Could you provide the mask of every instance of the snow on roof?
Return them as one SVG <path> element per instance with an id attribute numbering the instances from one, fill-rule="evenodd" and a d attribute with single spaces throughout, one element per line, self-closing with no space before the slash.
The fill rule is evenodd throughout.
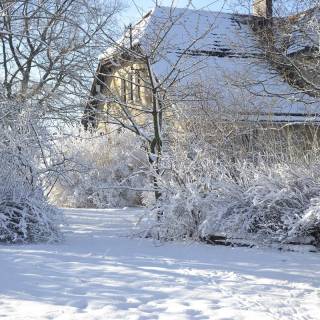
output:
<path id="1" fill-rule="evenodd" d="M 129 28 L 122 38 L 112 46 L 105 51 L 99 58 L 101 60 L 108 58 L 114 54 L 118 53 L 117 49 L 130 48 L 130 37 L 131 37 L 133 46 L 138 44 L 143 48 L 145 52 L 149 53 L 154 49 L 153 46 L 161 41 L 162 43 L 161 47 L 168 52 L 177 50 L 181 52 L 190 46 L 188 54 L 218 55 L 217 56 L 226 55 L 231 57 L 246 56 L 251 56 L 259 53 L 253 43 L 251 42 L 254 36 L 248 26 L 251 20 L 251 16 L 231 14 L 201 10 L 194 10 L 182 8 L 162 7 L 157 6 L 144 17 L 137 24 L 132 27 L 130 36 Z M 245 46 L 243 42 L 239 47 L 240 42 L 245 39 Z"/>
<path id="2" fill-rule="evenodd" d="M 118 54 L 124 47 L 139 46 L 143 52 L 151 57 L 153 71 L 160 82 L 166 87 L 174 80 L 178 83 L 181 90 L 189 90 L 197 86 L 206 87 L 208 93 L 207 97 L 214 107 L 223 107 L 223 111 L 227 111 L 231 114 L 248 114 L 248 119 L 280 121 L 303 121 L 318 120 L 320 105 L 318 101 L 292 87 L 268 64 L 258 38 L 252 29 L 253 16 L 216 12 L 164 7 L 156 7 L 138 23 L 120 39 L 118 43 L 107 50 L 99 59 L 109 59 Z M 177 85 L 172 91 L 178 91 Z"/>
<path id="3" fill-rule="evenodd" d="M 291 26 L 291 30 L 289 32 L 289 36 L 287 50 L 287 54 L 290 55 L 303 51 L 315 48 L 319 49 L 320 37 L 320 30 L 319 26 L 320 18 L 320 7 L 316 7 L 312 9 L 302 13 L 296 16 L 291 18 L 292 22 Z"/>

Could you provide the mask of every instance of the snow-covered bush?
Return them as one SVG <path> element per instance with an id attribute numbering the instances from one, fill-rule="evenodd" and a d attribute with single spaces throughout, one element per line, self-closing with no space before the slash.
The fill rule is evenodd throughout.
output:
<path id="1" fill-rule="evenodd" d="M 58 227 L 62 220 L 62 216 L 60 211 L 48 203 L 41 193 L 41 191 L 37 194 L 31 194 L 27 192 L 30 190 L 23 190 L 23 194 L 18 195 L 16 194 L 7 195 L 7 198 L 1 197 L 0 208 L 0 242 L 18 243 L 31 242 L 52 242 L 59 241 L 62 236 Z"/>
<path id="2" fill-rule="evenodd" d="M 186 172 L 186 176 L 180 175 L 183 183 L 177 184 L 164 194 L 154 213 L 158 213 L 158 219 L 152 227 L 154 236 L 164 240 L 182 239 L 207 240 L 224 238 L 229 241 L 234 242 L 245 240 L 249 240 L 253 243 L 299 243 L 319 245 L 320 233 L 320 204 L 319 200 L 320 190 L 320 164 L 307 165 L 290 163 L 272 164 L 263 163 L 255 164 L 243 162 L 234 164 L 228 168 L 217 163 L 206 174 L 200 175 L 195 168 L 198 164 L 194 163 L 193 172 Z M 203 164 L 203 160 L 195 160 Z"/>
<path id="3" fill-rule="evenodd" d="M 320 194 L 320 180 L 317 173 L 318 167 L 310 167 L 292 164 L 284 164 L 270 165 L 262 164 L 255 166 L 246 164 L 239 167 L 240 175 L 238 180 L 234 182 L 230 181 L 221 181 L 230 185 L 222 188 L 216 192 L 216 196 L 220 203 L 219 211 L 208 212 L 207 217 L 202 226 L 202 236 L 208 236 L 216 233 L 223 234 L 229 238 L 251 239 L 261 242 L 291 242 L 290 235 L 299 223 L 312 203 L 314 198 Z M 221 200 L 224 202 L 221 206 Z"/>
<path id="4" fill-rule="evenodd" d="M 96 208 L 115 207 L 134 206 L 141 205 L 141 191 L 147 179 L 145 173 L 146 163 L 145 154 L 141 147 L 141 142 L 134 135 L 127 132 L 120 133 L 117 131 L 106 135 L 91 134 L 90 132 L 73 132 L 68 138 L 63 140 L 62 147 L 63 151 L 67 158 L 72 159 L 77 164 L 77 168 L 73 168 L 65 179 L 59 179 L 52 193 L 52 198 L 54 202 L 61 206 L 72 207 L 91 207 Z"/>
<path id="5" fill-rule="evenodd" d="M 154 204 L 150 214 L 154 219 L 154 223 L 149 224 L 150 229 L 148 232 L 158 239 L 165 240 L 189 239 L 200 240 L 200 226 L 207 216 L 207 212 L 212 209 L 213 203 L 209 192 L 210 186 L 210 182 L 217 173 L 217 172 L 209 170 L 215 166 L 211 162 L 215 160 L 209 158 L 205 158 L 201 152 L 194 151 L 192 158 L 189 151 L 185 152 L 179 148 L 179 153 L 177 149 L 174 158 L 169 155 L 168 159 L 163 159 L 164 173 L 161 177 L 158 177 L 159 186 L 162 191 L 160 200 Z"/>
<path id="6" fill-rule="evenodd" d="M 156 211 L 160 217 L 158 221 L 157 227 L 153 232 L 155 231 L 158 238 L 168 240 L 184 239 L 188 238 L 198 240 L 199 238 L 199 225 L 204 221 L 206 206 L 210 207 L 210 203 L 201 198 L 201 195 L 193 191 L 191 186 L 184 191 L 171 196 L 170 201 L 162 201 L 161 207 L 157 207 Z"/>
<path id="7" fill-rule="evenodd" d="M 0 189 L 0 242 L 23 242 L 56 241 L 61 239 L 59 225 L 62 220 L 61 212 L 49 204 L 45 195 L 47 184 L 52 177 L 52 171 L 59 171 L 55 164 L 55 158 L 51 158 L 50 154 L 55 154 L 47 127 L 37 116 L 36 108 L 18 101 L 2 99 L 0 103 L 0 127 L 1 131 L 0 140 L 0 178 L 1 182 Z"/>
<path id="8" fill-rule="evenodd" d="M 310 205 L 308 209 L 304 212 L 302 216 L 288 233 L 288 237 L 286 241 L 290 243 L 300 243 L 313 244 L 320 247 L 320 201 L 319 196 L 315 198 L 311 199 Z"/>
<path id="9" fill-rule="evenodd" d="M 251 144 L 241 145 L 241 140 L 245 127 L 232 127 L 224 126 L 216 130 L 212 125 L 206 128 L 207 121 L 202 118 L 199 122 L 188 125 L 176 139 L 171 141 L 169 156 L 162 158 L 162 176 L 158 178 L 162 193 L 161 198 L 152 211 L 153 219 L 149 232 L 158 239 L 164 240 L 185 239 L 212 241 L 242 242 L 248 240 L 253 243 L 301 243 L 319 245 L 320 233 L 319 225 L 320 169 L 318 150 L 313 148 L 310 152 L 296 150 L 299 146 L 292 144 L 292 140 L 286 144 L 284 135 L 280 145 L 273 145 L 270 139 L 273 134 L 262 128 L 259 139 L 253 139 Z M 300 140 L 303 136 L 292 137 Z M 249 126 L 247 132 L 253 132 Z M 304 153 L 305 157 L 300 156 Z"/>

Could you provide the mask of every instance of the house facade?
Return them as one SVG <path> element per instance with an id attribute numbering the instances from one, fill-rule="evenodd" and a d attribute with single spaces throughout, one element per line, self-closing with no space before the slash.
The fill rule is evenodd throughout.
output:
<path id="1" fill-rule="evenodd" d="M 317 19 L 319 13 L 316 8 L 292 17 L 276 18 L 272 17 L 272 0 L 255 0 L 252 15 L 245 15 L 165 7 L 157 7 L 147 14 L 136 24 L 128 28 L 121 39 L 111 44 L 107 50 L 99 57 L 99 64 L 91 92 L 91 99 L 86 108 L 82 123 L 86 127 L 93 126 L 105 132 L 111 124 L 118 125 L 132 129 L 136 126 L 140 133 L 152 126 L 153 119 L 148 116 L 155 111 L 155 99 L 170 119 L 170 109 L 163 107 L 168 103 L 172 105 L 183 104 L 195 108 L 204 107 L 210 109 L 217 117 L 217 121 L 258 124 L 264 128 L 270 126 L 279 128 L 291 137 L 293 132 L 303 132 L 312 142 L 318 129 L 320 105 L 316 89 L 320 83 L 317 72 L 319 57 L 313 53 L 319 50 L 319 39 L 311 30 L 305 35 L 305 26 L 311 19 Z M 298 68 L 300 64 L 310 66 L 309 71 Z M 281 28 L 287 32 L 280 33 Z"/>

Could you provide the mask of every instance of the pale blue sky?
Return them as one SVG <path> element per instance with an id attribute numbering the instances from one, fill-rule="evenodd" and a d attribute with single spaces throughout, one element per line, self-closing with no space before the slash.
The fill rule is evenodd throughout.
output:
<path id="1" fill-rule="evenodd" d="M 131 23 L 139 21 L 141 17 L 155 6 L 156 1 L 161 5 L 168 6 L 173 5 L 177 7 L 185 7 L 189 1 L 187 0 L 123 0 L 127 7 L 127 8 L 122 15 L 122 24 L 127 26 Z M 197 9 L 206 9 L 214 11 L 230 12 L 235 12 L 249 14 L 251 11 L 252 0 L 192 0 L 192 6 Z M 283 15 L 287 15 L 307 9 L 305 6 L 305 1 L 300 1 L 302 5 L 299 5 L 299 1 L 285 0 L 274 2 L 274 8 L 277 13 Z"/>
<path id="2" fill-rule="evenodd" d="M 124 0 L 127 4 L 128 9 L 124 11 L 123 18 L 123 23 L 126 24 L 133 23 L 137 22 L 142 15 L 146 13 L 155 6 L 156 0 Z M 236 0 L 193 0 L 192 3 L 194 8 L 199 9 L 208 9 L 214 11 L 235 11 L 235 7 L 231 4 Z M 158 0 L 158 3 L 162 5 L 169 6 L 174 2 L 174 6 L 181 7 L 185 7 L 189 1 L 187 0 Z M 249 2 L 249 0 L 245 0 L 241 2 Z M 246 10 L 245 8 L 242 9 Z"/>

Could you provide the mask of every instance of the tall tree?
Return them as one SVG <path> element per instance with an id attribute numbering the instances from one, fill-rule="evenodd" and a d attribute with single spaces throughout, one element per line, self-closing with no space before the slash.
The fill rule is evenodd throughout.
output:
<path id="1" fill-rule="evenodd" d="M 0 21 L 0 37 L 1 43 L 0 66 L 0 78 L 6 99 L 16 99 L 30 103 L 36 103 L 44 114 L 59 112 L 59 117 L 70 118 L 71 114 L 75 114 L 75 107 L 81 98 L 85 98 L 93 71 L 94 62 L 107 36 L 113 36 L 116 29 L 116 16 L 121 8 L 121 3 L 117 0 L 103 1 L 81 0 L 5 0 L 0 3 L 1 16 Z"/>
<path id="2" fill-rule="evenodd" d="M 160 163 L 163 151 L 166 127 L 172 119 L 172 109 L 175 103 L 188 98 L 188 92 L 181 86 L 181 82 L 199 68 L 203 68 L 203 59 L 193 60 L 188 53 L 197 47 L 200 42 L 211 32 L 214 23 L 205 21 L 201 28 L 195 32 L 195 37 L 191 36 L 182 43 L 178 44 L 177 40 L 179 28 L 188 28 L 186 14 L 192 4 L 191 0 L 185 9 L 177 9 L 173 0 L 171 6 L 166 8 L 161 7 L 143 18 L 135 27 L 129 26 L 120 40 L 109 39 L 109 47 L 101 57 L 100 62 L 92 90 L 92 100 L 88 105 L 83 122 L 86 127 L 91 122 L 95 125 L 104 123 L 108 126 L 112 125 L 132 132 L 141 138 L 145 143 L 152 174 L 152 178 L 156 199 L 161 196 L 157 180 L 161 174 Z M 164 65 L 160 75 L 155 69 L 158 61 L 163 61 Z M 143 25 L 150 23 L 148 30 L 143 30 Z M 171 60 L 167 58 L 172 50 Z"/>

